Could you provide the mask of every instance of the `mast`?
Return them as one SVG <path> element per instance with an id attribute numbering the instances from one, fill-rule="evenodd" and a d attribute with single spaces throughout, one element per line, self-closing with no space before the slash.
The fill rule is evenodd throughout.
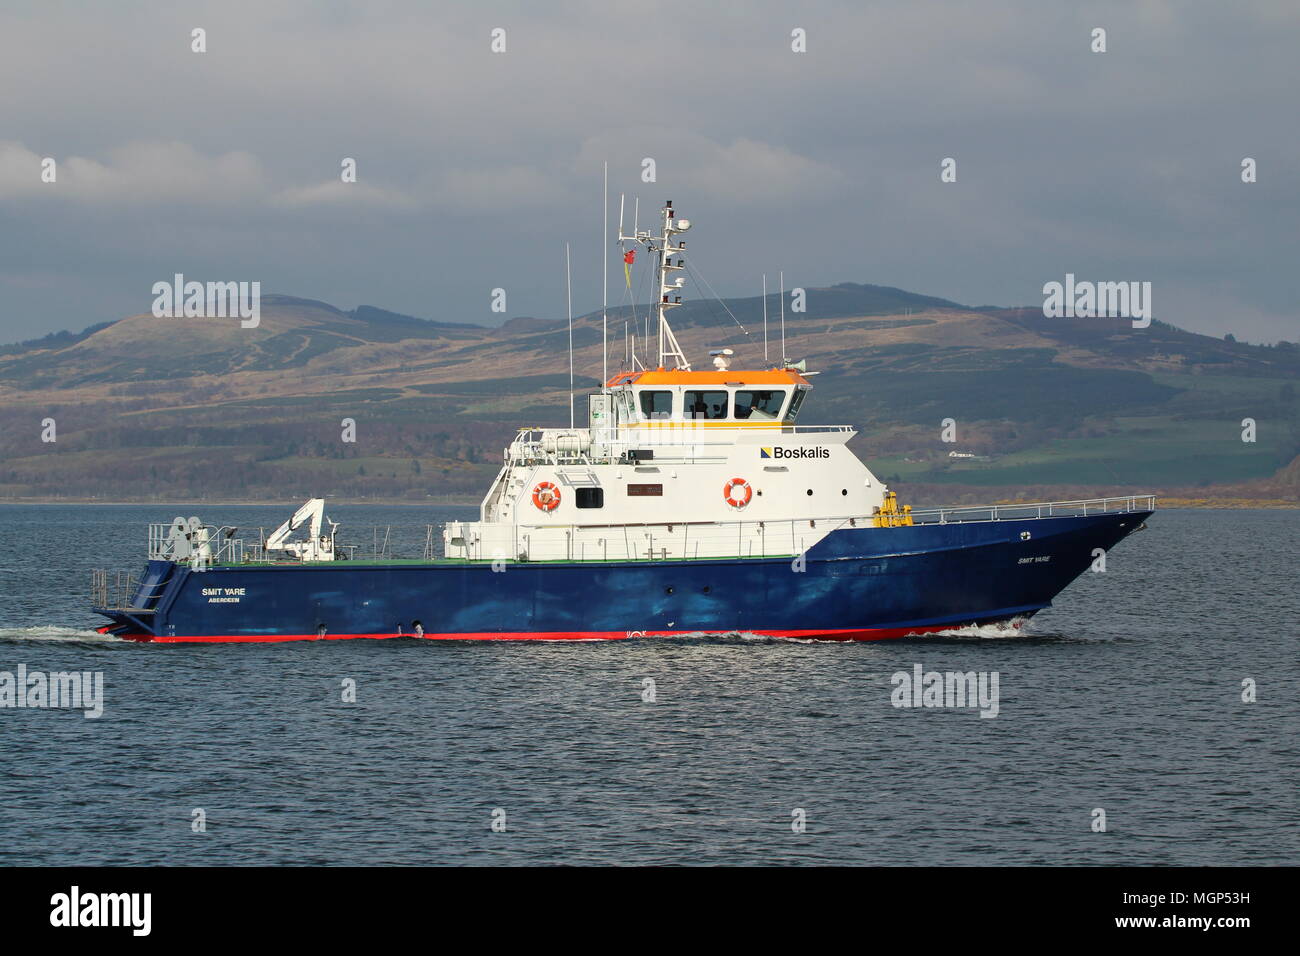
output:
<path id="1" fill-rule="evenodd" d="M 639 196 L 634 198 L 634 236 L 640 234 L 639 225 Z M 635 344 L 635 330 L 637 322 L 634 310 L 634 316 L 633 359 L 634 367 L 637 362 Z M 649 306 L 647 307 L 646 320 L 646 335 L 643 340 L 648 341 Z M 632 300 L 635 306 L 635 296 L 633 295 Z"/>
<path id="2" fill-rule="evenodd" d="M 602 258 L 602 384 L 609 381 L 608 368 L 608 342 L 607 319 L 608 283 L 608 162 L 604 163 L 603 197 Z"/>
<path id="3" fill-rule="evenodd" d="M 680 276 L 670 282 L 670 274 L 684 270 L 685 243 L 683 239 L 674 244 L 673 237 L 689 229 L 691 224 L 687 219 L 676 219 L 671 199 L 662 209 L 662 231 L 657 235 L 652 235 L 649 230 L 641 231 L 634 226 L 634 233 L 630 236 L 619 235 L 620 241 L 630 240 L 641 243 L 658 257 L 658 363 L 661 368 L 692 369 L 686 358 L 666 317 L 668 310 L 682 305 L 680 291 L 686 279 Z"/>
<path id="4" fill-rule="evenodd" d="M 785 346 L 784 292 L 783 271 L 779 272 L 780 280 L 780 323 L 781 345 L 781 353 L 782 367 L 786 367 L 787 361 Z"/>
<path id="5" fill-rule="evenodd" d="M 570 429 L 575 427 L 574 371 L 573 340 L 573 324 L 571 288 L 570 251 L 569 243 L 565 243 L 566 258 L 566 293 L 568 320 L 569 357 L 570 399 Z"/>

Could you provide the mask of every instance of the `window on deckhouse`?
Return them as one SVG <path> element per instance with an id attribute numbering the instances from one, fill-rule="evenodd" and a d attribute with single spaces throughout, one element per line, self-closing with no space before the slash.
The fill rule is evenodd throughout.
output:
<path id="1" fill-rule="evenodd" d="M 786 424 L 794 424 L 801 406 L 809 389 L 801 387 L 797 389 L 792 400 L 789 408 L 786 413 L 784 420 Z"/>
<path id="2" fill-rule="evenodd" d="M 735 391 L 734 416 L 738 419 L 763 420 L 776 420 L 779 416 L 787 394 L 786 390 L 742 390 Z"/>
<path id="3" fill-rule="evenodd" d="M 666 419 L 671 417 L 672 411 L 672 391 L 642 390 L 639 392 L 640 404 L 643 418 L 648 420 Z"/>
<path id="4" fill-rule="evenodd" d="M 685 391 L 684 418 L 691 419 L 724 419 L 728 417 L 728 393 L 724 391 Z"/>

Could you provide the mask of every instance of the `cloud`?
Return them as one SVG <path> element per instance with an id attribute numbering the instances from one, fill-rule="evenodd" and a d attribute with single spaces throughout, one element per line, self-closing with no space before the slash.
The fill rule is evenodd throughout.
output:
<path id="1" fill-rule="evenodd" d="M 346 183 L 339 178 L 298 185 L 273 186 L 263 163 L 247 151 L 234 151 L 207 157 L 190 144 L 178 142 L 139 142 L 110 148 L 103 160 L 81 156 L 56 157 L 56 181 L 48 184 L 41 179 L 43 157 L 17 141 L 0 141 L 0 199 L 45 198 L 74 203 L 147 205 L 153 203 L 204 205 L 214 203 L 251 207 L 268 203 L 281 208 L 368 208 L 395 211 L 423 209 L 464 212 L 499 211 L 554 202 L 559 176 L 527 165 L 514 165 L 425 171 L 414 185 L 378 184 L 368 181 L 364 169 L 356 182 Z"/>
<path id="2" fill-rule="evenodd" d="M 497 212 L 552 203 L 567 186 L 565 179 L 531 166 L 509 165 L 467 169 L 453 169 L 431 176 L 428 198 L 436 207 L 462 212 Z"/>
<path id="3" fill-rule="evenodd" d="M 701 150 L 694 164 L 682 174 L 683 183 L 702 194 L 732 201 L 761 201 L 766 197 L 779 193 L 808 198 L 828 195 L 843 186 L 844 176 L 829 164 L 816 161 L 787 149 L 747 138 L 739 138 L 727 145 L 714 144 Z"/>
<path id="4" fill-rule="evenodd" d="M 50 296 L 0 278 L 7 305 L 0 340 L 113 317 L 77 280 L 92 274 L 120 302 L 178 258 L 188 271 L 224 274 L 254 269 L 285 291 L 455 317 L 481 312 L 485 288 L 511 286 L 511 312 L 555 315 L 555 260 L 545 243 L 573 239 L 576 307 L 583 308 L 582 264 L 596 263 L 602 164 L 608 161 L 612 218 L 621 192 L 652 211 L 670 197 L 696 224 L 691 247 L 720 295 L 751 291 L 756 269 L 797 275 L 802 285 L 871 280 L 971 302 L 1015 303 L 1063 272 L 1144 279 L 1188 290 L 1185 311 L 1228 326 L 1221 310 L 1198 307 L 1195 292 L 1229 288 L 1244 308 L 1234 334 L 1273 330 L 1289 311 L 1293 224 L 1300 213 L 1300 126 L 1286 122 L 1299 80 L 1300 5 L 1274 0 L 1232 6 L 1102 0 L 1087 10 L 1021 0 L 850 3 L 834 0 L 713 5 L 661 0 L 652 31 L 640 9 L 589 0 L 560 4 L 428 5 L 340 0 L 275 4 L 230 0 L 194 6 L 144 2 L 130 19 L 104 4 L 42 4 L 0 8 L 0 201 L 5 205 L 0 257 L 15 275 L 62 270 L 67 280 Z M 1090 29 L 1108 28 L 1109 53 L 1089 52 Z M 1259 183 L 1240 183 L 1241 157 L 1259 160 Z M 190 52 L 189 29 L 206 27 L 209 53 Z M 939 160 L 957 158 L 959 181 L 939 183 Z M 491 53 L 489 30 L 508 29 L 509 53 Z M 58 158 L 58 184 L 40 182 L 42 157 Z M 357 158 L 359 182 L 339 182 L 341 158 Z M 790 51 L 790 30 L 808 29 L 808 53 Z M 641 160 L 656 159 L 657 183 L 641 182 Z"/>
<path id="5" fill-rule="evenodd" d="M 275 205 L 286 207 L 330 207 L 353 208 L 358 206 L 395 211 L 416 209 L 420 204 L 418 198 L 399 189 L 376 186 L 362 181 L 344 183 L 341 178 L 303 186 L 288 187 L 277 192 L 271 200 Z"/>
<path id="6" fill-rule="evenodd" d="M 49 184 L 41 179 L 43 157 L 16 141 L 0 141 L 0 198 L 28 198 L 38 196 L 57 200 L 112 204 L 164 202 L 212 203 L 261 196 L 267 188 L 266 177 L 258 160 L 246 151 L 234 151 L 207 157 L 188 144 L 179 142 L 135 142 L 110 149 L 104 161 L 81 156 L 55 157 L 55 181 Z"/>
<path id="7" fill-rule="evenodd" d="M 724 203 L 755 203 L 776 194 L 791 198 L 812 199 L 830 194 L 846 185 L 844 175 L 832 165 L 783 146 L 748 137 L 736 137 L 725 143 L 700 133 L 664 127 L 647 126 L 623 128 L 585 139 L 572 166 L 573 173 L 583 177 L 599 176 L 603 160 L 615 159 L 611 166 L 640 170 L 643 158 L 655 159 L 657 179 L 677 190 Z"/>

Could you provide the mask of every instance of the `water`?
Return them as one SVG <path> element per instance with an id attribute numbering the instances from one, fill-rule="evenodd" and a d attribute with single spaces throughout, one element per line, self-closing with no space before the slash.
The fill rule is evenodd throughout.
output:
<path id="1" fill-rule="evenodd" d="M 89 569 L 142 567 L 145 523 L 193 513 L 227 524 L 275 526 L 285 508 L 137 506 L 0 506 L 0 670 L 103 671 L 107 705 L 98 721 L 71 710 L 0 709 L 0 864 L 318 864 L 441 863 L 1294 864 L 1299 861 L 1296 544 L 1300 511 L 1164 511 L 1110 555 L 1107 573 L 1086 575 L 1026 627 L 868 644 L 825 644 L 737 637 L 544 644 L 423 642 L 412 639 L 272 645 L 140 645 L 101 638 L 87 609 Z M 919 663 L 927 670 L 998 671 L 1001 712 L 987 720 L 973 710 L 893 708 L 890 675 Z M 408 553 L 420 554 L 425 522 L 471 515 L 467 509 L 335 508 L 346 529 L 394 524 Z M 1243 678 L 1258 681 L 1258 702 L 1241 702 Z M 357 704 L 341 701 L 341 681 L 356 680 Z M 1094 808 L 1105 809 L 1107 832 L 1091 832 Z M 206 833 L 190 829 L 195 808 L 206 812 Z M 641 701 L 645 678 L 655 681 L 656 702 Z M 505 811 L 506 832 L 489 829 L 497 808 Z M 806 811 L 806 831 L 792 832 L 794 810 Z"/>

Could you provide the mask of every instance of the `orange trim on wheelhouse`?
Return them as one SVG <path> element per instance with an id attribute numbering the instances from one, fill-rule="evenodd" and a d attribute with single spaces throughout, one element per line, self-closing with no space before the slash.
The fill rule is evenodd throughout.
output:
<path id="1" fill-rule="evenodd" d="M 786 385 L 792 384 L 809 385 L 808 380 L 797 371 L 786 369 L 754 370 L 722 370 L 690 371 L 675 369 L 661 369 L 632 372 L 622 372 L 612 377 L 606 384 L 612 386 L 633 384 L 646 385 Z"/>

